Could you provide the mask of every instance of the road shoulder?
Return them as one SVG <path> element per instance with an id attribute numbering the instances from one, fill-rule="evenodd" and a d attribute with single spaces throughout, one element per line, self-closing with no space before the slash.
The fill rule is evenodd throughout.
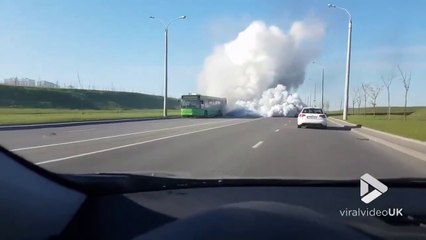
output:
<path id="1" fill-rule="evenodd" d="M 414 157 L 421 160 L 426 161 L 426 143 L 424 142 L 399 136 L 383 132 L 369 128 L 361 126 L 338 119 L 334 118 L 329 118 L 330 121 L 341 126 L 346 126 L 353 127 L 351 131 L 361 136 L 401 152 Z"/>

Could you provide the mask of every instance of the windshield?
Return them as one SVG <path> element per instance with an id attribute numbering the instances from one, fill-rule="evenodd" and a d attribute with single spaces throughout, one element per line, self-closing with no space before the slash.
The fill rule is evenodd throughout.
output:
<path id="1" fill-rule="evenodd" d="M 22 0 L 0 2 L 0 145 L 41 167 L 57 173 L 83 174 L 96 173 L 125 173 L 196 179 L 248 178 L 334 180 L 355 180 L 367 173 L 376 178 L 426 178 L 426 85 L 425 2 L 421 1 L 415 6 L 403 1 L 339 1 L 334 5 L 322 0 L 291 1 L 273 0 L 242 1 L 238 0 L 199 1 L 193 0 L 159 1 L 75 1 Z"/>
<path id="2" fill-rule="evenodd" d="M 186 100 L 182 99 L 181 102 L 181 108 L 200 108 L 201 104 L 202 103 L 198 100 Z"/>

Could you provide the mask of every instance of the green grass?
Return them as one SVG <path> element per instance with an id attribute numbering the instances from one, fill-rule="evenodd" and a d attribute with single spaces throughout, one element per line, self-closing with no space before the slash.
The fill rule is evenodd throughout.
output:
<path id="1" fill-rule="evenodd" d="M 162 109 L 125 110 L 91 110 L 55 109 L 25 108 L 0 108 L 0 125 L 23 124 L 41 123 L 64 122 L 98 120 L 124 119 L 131 118 L 158 117 L 162 116 Z M 168 116 L 176 116 L 180 115 L 180 110 L 174 109 L 168 109 Z"/>
<path id="2" fill-rule="evenodd" d="M 426 107 L 416 106 L 412 107 L 407 107 L 407 114 L 411 114 L 416 112 L 419 111 L 426 111 Z M 391 111 L 392 115 L 403 115 L 404 109 L 404 107 L 397 106 L 395 107 L 391 107 Z M 348 114 L 363 115 L 364 113 L 364 109 L 362 106 L 360 109 L 356 108 L 355 108 L 353 112 L 352 108 L 348 108 Z M 386 115 L 387 113 L 387 107 L 385 107 L 379 106 L 381 107 L 376 107 L 376 115 Z M 326 113 L 331 116 L 335 116 L 342 115 L 342 111 L 340 110 L 338 111 L 330 111 Z M 374 114 L 374 110 L 371 106 L 366 108 L 366 113 L 367 115 Z"/>
<path id="3" fill-rule="evenodd" d="M 72 89 L 54 89 L 31 87 L 21 87 L 0 85 L 0 107 L 11 108 L 45 108 L 68 109 L 84 109 L 103 110 L 126 109 L 161 109 L 163 105 L 163 97 L 159 96 L 140 93 L 92 90 Z M 168 98 L 168 106 L 171 108 L 179 108 L 179 101 L 175 98 Z"/>
<path id="4" fill-rule="evenodd" d="M 91 90 L 69 89 L 54 89 L 31 87 L 20 87 L 0 85 L 0 125 L 42 123 L 79 121 L 133 118 L 156 117 L 162 116 L 163 97 L 159 96 L 139 93 Z M 168 98 L 168 106 L 174 110 L 169 110 L 169 115 L 179 115 L 179 101 L 175 98 Z"/>
<path id="5" fill-rule="evenodd" d="M 391 115 L 391 119 L 388 121 L 387 115 L 379 113 L 379 114 L 375 116 L 371 115 L 348 115 L 348 122 L 352 123 L 357 124 L 378 130 L 406 137 L 423 141 L 426 141 L 426 107 L 410 107 L 411 114 L 407 115 L 407 120 L 404 121 L 403 115 L 400 114 L 399 108 L 395 111 L 396 115 Z M 342 115 L 335 115 L 336 118 L 342 119 Z"/>

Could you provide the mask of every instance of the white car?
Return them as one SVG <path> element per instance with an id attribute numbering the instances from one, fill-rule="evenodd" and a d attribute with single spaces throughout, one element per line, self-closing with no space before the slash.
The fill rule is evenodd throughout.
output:
<path id="1" fill-rule="evenodd" d="M 328 127 L 327 126 L 327 117 L 326 115 L 321 108 L 310 107 L 306 107 L 301 110 L 301 111 L 298 116 L 297 121 L 298 128 L 300 128 L 303 126 L 318 126 L 324 128 Z"/>

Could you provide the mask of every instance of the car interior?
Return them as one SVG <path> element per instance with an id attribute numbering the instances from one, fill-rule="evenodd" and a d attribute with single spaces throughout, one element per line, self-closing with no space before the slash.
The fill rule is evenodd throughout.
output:
<path id="1" fill-rule="evenodd" d="M 245 179 L 181 179 L 123 174 L 100 174 L 78 175 L 53 173 L 41 168 L 2 148 L 0 155 L 0 185 L 3 194 L 0 195 L 0 209 L 2 216 L 0 223 L 0 239 L 422 239 L 426 238 L 426 193 L 425 182 L 420 180 L 384 181 L 391 190 L 369 206 L 369 209 L 398 207 L 403 209 L 404 216 L 399 218 L 373 217 L 349 217 L 340 215 L 342 211 L 362 207 L 363 203 L 359 199 L 358 181 L 324 181 L 268 179 L 261 180 Z"/>
<path id="2" fill-rule="evenodd" d="M 76 0 L 0 0 L 0 240 L 244 240 L 307 240 L 315 239 L 382 240 L 426 240 L 426 78 L 426 0 L 409 1 L 233 0 L 200 1 L 190 0 L 88 1 Z"/>

